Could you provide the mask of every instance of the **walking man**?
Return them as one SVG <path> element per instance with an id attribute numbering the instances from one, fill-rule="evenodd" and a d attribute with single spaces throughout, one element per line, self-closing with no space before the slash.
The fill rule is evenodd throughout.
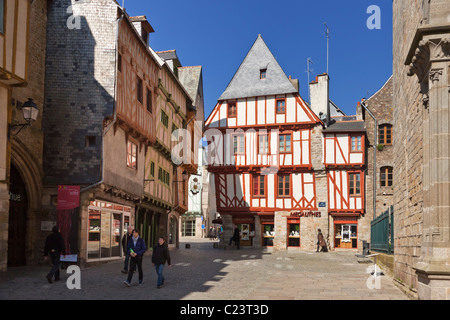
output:
<path id="1" fill-rule="evenodd" d="M 143 256 L 146 250 L 146 245 L 143 239 L 139 237 L 139 231 L 135 228 L 132 233 L 133 235 L 128 244 L 127 250 L 129 253 L 131 259 L 130 262 L 130 269 L 128 273 L 128 278 L 124 281 L 124 285 L 131 286 L 131 282 L 136 266 L 138 267 L 139 279 L 139 285 L 143 285 L 143 271 L 142 266 Z"/>
<path id="2" fill-rule="evenodd" d="M 53 283 L 52 282 L 53 275 L 55 277 L 55 281 L 60 281 L 60 255 L 62 254 L 66 256 L 65 248 L 63 238 L 61 234 L 58 226 L 54 226 L 52 229 L 52 233 L 46 238 L 44 250 L 44 258 L 46 261 L 49 254 L 52 262 L 52 266 L 50 271 L 46 277 L 49 283 Z"/>
<path id="3" fill-rule="evenodd" d="M 153 248 L 152 262 L 158 276 L 157 283 L 157 289 L 161 288 L 165 280 L 163 275 L 163 271 L 165 263 L 167 262 L 169 267 L 172 267 L 171 262 L 169 250 L 164 237 L 160 236 L 158 240 L 158 244 Z"/>

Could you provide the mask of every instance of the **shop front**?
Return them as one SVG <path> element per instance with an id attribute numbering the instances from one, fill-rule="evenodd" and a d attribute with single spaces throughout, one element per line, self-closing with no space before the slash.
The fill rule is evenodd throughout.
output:
<path id="1" fill-rule="evenodd" d="M 266 216 L 260 216 L 261 228 L 261 246 L 264 247 L 273 247 L 274 240 L 275 236 L 275 226 L 274 215 L 270 215 Z"/>
<path id="2" fill-rule="evenodd" d="M 95 260 L 119 258 L 123 256 L 122 239 L 123 235 L 127 232 L 127 228 L 131 225 L 131 207 L 105 201 L 96 200 L 90 202 L 88 209 L 88 222 L 87 261 L 90 262 Z"/>
<path id="3" fill-rule="evenodd" d="M 253 216 L 247 216 L 245 217 L 233 217 L 233 224 L 239 229 L 240 235 L 240 246 L 253 246 L 253 244 L 255 236 L 255 220 Z"/>
<path id="4" fill-rule="evenodd" d="M 333 238 L 334 242 L 334 248 L 345 249 L 358 249 L 358 217 L 354 216 L 334 216 L 333 222 L 334 230 L 333 232 L 334 236 Z"/>

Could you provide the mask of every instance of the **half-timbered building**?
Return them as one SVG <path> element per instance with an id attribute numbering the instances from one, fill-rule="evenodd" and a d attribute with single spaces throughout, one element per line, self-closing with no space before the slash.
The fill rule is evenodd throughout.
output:
<path id="1" fill-rule="evenodd" d="M 241 245 L 259 247 L 316 249 L 318 228 L 322 230 L 330 248 L 335 245 L 334 216 L 338 221 L 342 216 L 352 221 L 364 212 L 363 186 L 364 178 L 364 131 L 338 131 L 339 123 L 329 126 L 332 122 L 331 115 L 344 115 L 328 98 L 328 74 L 325 90 L 316 90 L 318 95 L 324 95 L 326 99 L 311 99 L 315 101 L 325 101 L 325 108 L 315 103 L 311 106 L 302 99 L 295 81 L 286 75 L 263 40 L 260 34 L 206 121 L 206 137 L 209 142 L 208 153 L 208 169 L 214 176 L 217 212 L 221 214 L 224 230 L 224 245 L 228 244 L 235 227 L 240 229 Z M 319 113 L 321 107 L 327 114 Z"/>

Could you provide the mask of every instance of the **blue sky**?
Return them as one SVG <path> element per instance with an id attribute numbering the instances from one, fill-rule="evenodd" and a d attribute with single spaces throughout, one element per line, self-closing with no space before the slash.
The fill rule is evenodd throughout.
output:
<path id="1" fill-rule="evenodd" d="M 327 71 L 325 21 L 331 32 L 329 55 L 330 97 L 346 114 L 355 114 L 356 102 L 374 93 L 385 83 L 392 73 L 392 0 L 347 0 L 343 1 L 329 0 L 312 1 L 300 0 L 229 0 L 225 1 L 209 0 L 182 0 L 160 1 L 125 0 L 125 8 L 130 16 L 145 15 L 156 32 L 150 35 L 150 46 L 157 51 L 175 49 L 183 66 L 202 65 L 203 71 L 205 110 L 205 118 L 209 115 L 221 94 L 225 89 L 255 40 L 260 33 L 266 43 L 287 75 L 300 80 L 300 95 L 308 101 L 308 86 L 307 59 L 311 57 L 313 73 L 309 76 L 311 81 L 317 75 Z M 373 15 L 366 11 L 370 5 L 378 5 L 381 13 L 380 29 L 368 29 L 366 22 Z M 123 0 L 117 0 L 121 5 Z"/>

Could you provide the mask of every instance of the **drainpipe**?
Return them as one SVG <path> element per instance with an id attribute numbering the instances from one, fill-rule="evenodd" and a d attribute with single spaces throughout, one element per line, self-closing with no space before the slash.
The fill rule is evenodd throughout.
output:
<path id="1" fill-rule="evenodd" d="M 373 219 L 377 218 L 376 217 L 376 179 L 377 173 L 376 166 L 376 162 L 377 140 L 378 124 L 377 120 L 373 114 L 367 107 L 365 104 L 365 100 L 361 101 L 361 105 L 368 113 L 373 119 L 374 121 L 374 145 L 372 146 L 374 150 L 373 163 L 374 161 L 373 172 Z"/>
<path id="2" fill-rule="evenodd" d="M 117 95 L 117 69 L 118 59 L 119 51 L 118 53 L 119 39 L 119 30 L 120 24 L 124 17 L 123 11 L 121 15 L 117 21 L 116 36 L 116 42 L 115 59 L 114 82 L 114 107 L 113 120 L 105 129 L 102 135 L 102 173 L 101 180 L 80 190 L 80 194 L 83 192 L 96 187 L 104 183 L 104 167 L 103 163 L 104 155 L 104 139 L 106 135 L 112 126 L 116 123 L 117 117 L 117 105 L 116 101 Z"/>

